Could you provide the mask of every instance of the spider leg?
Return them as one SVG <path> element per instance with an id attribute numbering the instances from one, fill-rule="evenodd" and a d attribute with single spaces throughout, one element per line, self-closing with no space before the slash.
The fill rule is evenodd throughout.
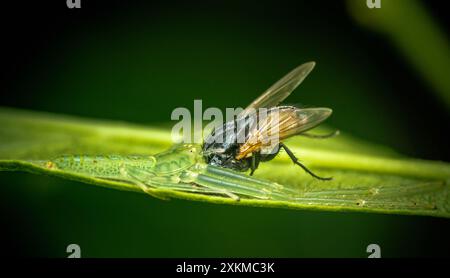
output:
<path id="1" fill-rule="evenodd" d="M 202 187 L 187 183 L 182 183 L 174 181 L 169 178 L 157 177 L 152 173 L 141 169 L 137 167 L 130 166 L 126 166 L 121 168 L 121 174 L 143 190 L 146 193 L 152 196 L 160 199 L 167 200 L 168 198 L 162 195 L 158 191 L 158 189 L 179 191 L 195 193 L 207 193 L 205 194 L 221 193 L 216 190 L 212 190 L 208 188 Z"/>
<path id="2" fill-rule="evenodd" d="M 194 182 L 200 185 L 222 190 L 226 190 L 235 194 L 260 199 L 286 200 L 293 200 L 293 196 L 299 193 L 298 191 L 290 188 L 287 188 L 277 183 L 258 179 L 225 168 L 209 165 L 205 165 L 198 175 L 197 174 Z"/>
<path id="3" fill-rule="evenodd" d="M 416 201 L 405 201 L 400 198 L 407 195 L 413 195 L 421 193 L 430 193 L 441 190 L 446 186 L 441 182 L 429 183 L 388 187 L 358 188 L 329 190 L 307 191 L 284 186 L 274 182 L 254 178 L 225 168 L 201 164 L 191 170 L 187 170 L 171 176 L 156 176 L 151 172 L 132 166 L 125 166 L 120 170 L 126 180 L 132 182 L 138 186 L 145 192 L 157 198 L 168 199 L 158 189 L 204 194 L 224 195 L 236 201 L 240 201 L 240 196 L 257 199 L 281 201 L 288 201 L 308 205 L 325 205 L 343 207 L 366 207 L 400 209 L 422 209 L 435 210 L 436 206 L 432 199 L 428 202 Z"/>

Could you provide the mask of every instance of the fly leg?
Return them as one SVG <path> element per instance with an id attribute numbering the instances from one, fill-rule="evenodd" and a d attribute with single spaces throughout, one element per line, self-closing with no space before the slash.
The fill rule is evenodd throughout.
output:
<path id="1" fill-rule="evenodd" d="M 435 210 L 436 206 L 433 200 L 425 202 L 401 200 L 403 196 L 419 194 L 420 193 L 432 193 L 443 189 L 444 186 L 442 182 L 397 186 L 389 188 L 379 187 L 347 189 L 333 189 L 318 191 L 305 191 L 298 189 L 283 186 L 277 183 L 258 179 L 224 168 L 208 165 L 196 175 L 195 182 L 202 186 L 206 186 L 210 188 L 224 189 L 235 194 L 255 199 L 271 200 L 278 201 L 288 201 L 311 206 L 356 207 L 370 207 L 383 209 L 387 208 L 394 209 L 422 209 Z"/>
<path id="2" fill-rule="evenodd" d="M 332 180 L 332 177 L 322 177 L 318 176 L 315 174 L 304 165 L 298 161 L 298 159 L 288 147 L 282 143 L 278 144 L 284 149 L 290 158 L 294 163 L 302 168 L 302 169 L 315 178 L 321 180 Z"/>
<path id="3" fill-rule="evenodd" d="M 250 176 L 252 176 L 257 168 L 258 168 L 261 158 L 260 159 L 260 154 L 259 152 L 256 152 L 252 153 L 250 168 L 251 169 Z"/>

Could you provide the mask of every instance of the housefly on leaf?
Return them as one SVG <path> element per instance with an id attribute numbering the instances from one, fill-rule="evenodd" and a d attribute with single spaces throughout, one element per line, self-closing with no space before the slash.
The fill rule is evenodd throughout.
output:
<path id="1" fill-rule="evenodd" d="M 273 159 L 282 148 L 294 162 L 315 178 L 328 181 L 330 177 L 320 177 L 301 164 L 287 146 L 281 141 L 296 135 L 301 135 L 313 138 L 327 138 L 338 134 L 338 132 L 326 135 L 313 135 L 306 132 L 323 122 L 333 112 L 328 108 L 303 108 L 279 105 L 304 79 L 315 66 L 312 61 L 296 68 L 271 87 L 245 109 L 233 120 L 214 130 L 202 144 L 178 144 L 163 152 L 153 155 L 63 155 L 48 161 L 34 161 L 49 169 L 70 172 L 80 175 L 128 183 L 155 197 L 166 198 L 164 191 L 177 191 L 197 194 L 225 196 L 237 201 L 241 198 L 293 202 L 301 204 L 342 207 L 370 207 L 384 209 L 423 209 L 436 210 L 434 203 L 418 203 L 402 198 L 402 196 L 439 190 L 445 185 L 439 182 L 389 187 L 379 185 L 368 188 L 335 189 L 323 190 L 302 190 L 274 182 L 258 179 L 239 172 L 249 170 L 253 173 L 260 163 Z M 262 116 L 255 111 L 265 108 L 267 112 Z M 276 136 L 275 144 L 268 139 Z"/>
<path id="2" fill-rule="evenodd" d="M 327 138 L 337 135 L 338 131 L 325 135 L 311 135 L 305 132 L 317 126 L 329 117 L 333 111 L 329 108 L 301 108 L 294 106 L 279 106 L 281 102 L 287 98 L 314 68 L 315 62 L 308 62 L 297 67 L 273 85 L 247 107 L 234 119 L 215 129 L 207 136 L 203 145 L 203 151 L 205 160 L 208 164 L 239 171 L 251 170 L 250 175 L 258 168 L 259 164 L 273 159 L 283 148 L 294 163 L 304 169 L 310 175 L 320 180 L 331 180 L 331 177 L 320 177 L 303 165 L 294 154 L 282 141 L 292 136 L 301 135 L 317 138 Z"/>

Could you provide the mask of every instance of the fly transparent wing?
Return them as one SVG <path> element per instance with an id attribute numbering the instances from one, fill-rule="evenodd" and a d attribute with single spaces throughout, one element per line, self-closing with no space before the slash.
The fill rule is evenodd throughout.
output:
<path id="1" fill-rule="evenodd" d="M 252 153 L 260 150 L 269 144 L 272 145 L 274 141 L 278 142 L 311 129 L 318 125 L 328 118 L 331 114 L 332 110 L 328 108 L 305 108 L 303 109 L 291 106 L 278 106 L 270 109 L 268 114 L 265 118 L 260 118 L 257 126 L 249 131 L 245 142 L 240 147 L 236 158 L 239 159 L 246 157 Z M 270 141 L 264 140 L 271 137 Z"/>
<path id="2" fill-rule="evenodd" d="M 282 140 L 306 131 L 311 129 L 317 126 L 328 118 L 332 113 L 332 109 L 328 108 L 306 108 L 302 109 L 297 107 L 295 110 L 294 116 L 288 117 L 285 121 L 280 123 L 280 140 Z"/>
<path id="3" fill-rule="evenodd" d="M 289 73 L 274 84 L 268 89 L 259 97 L 250 104 L 241 114 L 241 116 L 245 116 L 249 114 L 253 111 L 257 109 L 262 107 L 269 108 L 275 106 L 279 104 L 290 95 L 293 90 L 301 83 L 312 70 L 315 66 L 315 62 L 309 62 L 301 65 L 296 68 Z"/>

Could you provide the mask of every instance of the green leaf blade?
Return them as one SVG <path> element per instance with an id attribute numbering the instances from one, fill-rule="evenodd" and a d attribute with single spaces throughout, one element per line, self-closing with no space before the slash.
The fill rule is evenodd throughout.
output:
<path id="1" fill-rule="evenodd" d="M 286 154 L 281 154 L 271 162 L 261 164 L 254 177 L 274 181 L 284 185 L 293 187 L 306 194 L 317 194 L 317 192 L 333 192 L 346 189 L 350 196 L 337 196 L 342 202 L 335 202 L 328 200 L 294 202 L 248 199 L 242 198 L 239 202 L 222 197 L 162 190 L 160 193 L 170 198 L 177 198 L 223 204 L 325 211 L 350 211 L 450 217 L 450 200 L 449 196 L 450 164 L 443 162 L 419 160 L 404 157 L 388 148 L 367 143 L 351 137 L 344 132 L 342 136 L 325 140 L 314 140 L 298 136 L 286 142 L 290 147 L 306 165 L 323 176 L 333 176 L 333 180 L 328 182 L 315 180 L 291 163 Z M 136 186 L 123 182 L 109 181 L 48 168 L 44 162 L 64 154 L 152 154 L 162 151 L 171 145 L 170 132 L 166 129 L 151 128 L 125 123 L 81 119 L 73 117 L 26 111 L 8 108 L 0 108 L 0 171 L 26 171 L 38 174 L 50 175 L 114 189 L 141 192 Z M 380 189 L 380 193 L 374 197 L 369 194 L 367 198 L 352 198 L 351 192 L 355 190 L 364 190 L 370 193 L 375 189 Z M 326 132 L 318 129 L 317 133 Z"/>

